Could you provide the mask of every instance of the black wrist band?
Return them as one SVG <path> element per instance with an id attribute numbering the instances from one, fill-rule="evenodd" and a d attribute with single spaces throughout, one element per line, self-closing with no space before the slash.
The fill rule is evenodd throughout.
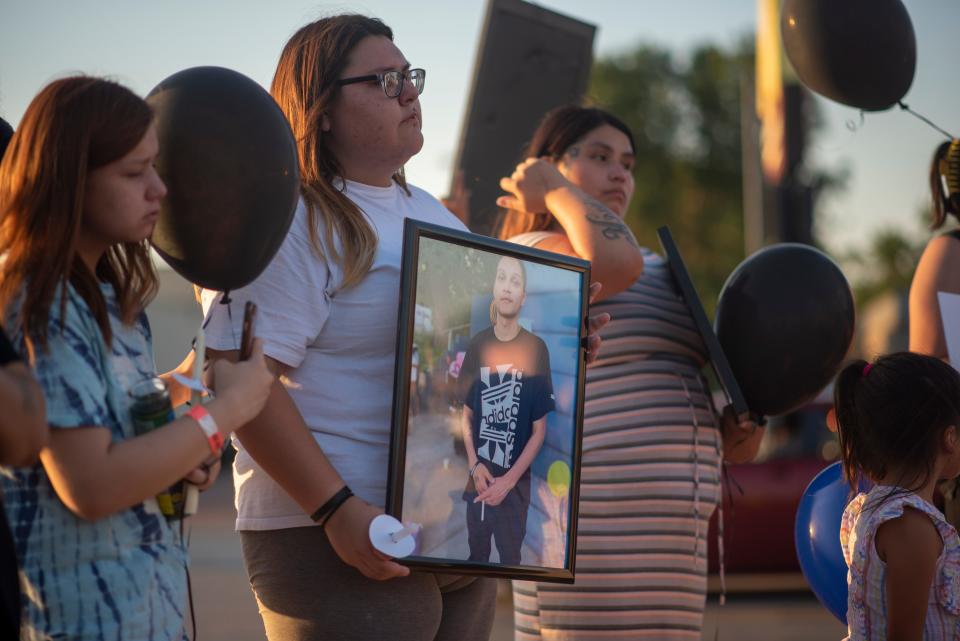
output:
<path id="1" fill-rule="evenodd" d="M 311 515 L 311 519 L 323 527 L 329 519 L 348 499 L 354 495 L 348 486 L 344 486 L 329 499 Z"/>

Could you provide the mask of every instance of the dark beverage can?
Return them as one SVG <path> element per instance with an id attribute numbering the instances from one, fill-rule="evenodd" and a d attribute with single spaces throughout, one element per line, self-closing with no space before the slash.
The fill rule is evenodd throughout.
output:
<path id="1" fill-rule="evenodd" d="M 141 435 L 174 421 L 175 415 L 166 382 L 160 378 L 154 377 L 139 382 L 132 387 L 129 393 L 133 400 L 130 411 L 135 433 Z M 161 511 L 168 520 L 181 519 L 184 515 L 185 495 L 185 482 L 180 480 L 156 496 L 157 501 Z"/>

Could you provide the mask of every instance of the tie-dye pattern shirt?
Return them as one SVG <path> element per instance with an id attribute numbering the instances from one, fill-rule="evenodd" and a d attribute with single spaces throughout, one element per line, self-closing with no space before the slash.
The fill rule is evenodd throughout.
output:
<path id="1" fill-rule="evenodd" d="M 23 612 L 22 639 L 173 640 L 186 638 L 183 624 L 186 602 L 185 554 L 175 521 L 169 525 L 152 499 L 91 523 L 76 516 L 59 500 L 42 465 L 27 468 L 3 468 L 2 482 L 8 520 L 13 531 L 20 563 Z M 106 346 L 90 308 L 71 286 L 69 290 L 62 332 L 60 300 L 55 300 L 50 313 L 47 350 L 37 349 L 34 372 L 44 391 L 47 416 L 52 429 L 70 429 L 88 426 L 108 427 L 115 443 L 134 436 L 127 390 L 138 381 L 155 375 L 150 329 L 144 313 L 130 327 L 122 324 L 112 286 L 101 287 L 107 303 L 113 335 L 111 348 Z M 12 341 L 23 352 L 23 337 L 15 332 Z"/>

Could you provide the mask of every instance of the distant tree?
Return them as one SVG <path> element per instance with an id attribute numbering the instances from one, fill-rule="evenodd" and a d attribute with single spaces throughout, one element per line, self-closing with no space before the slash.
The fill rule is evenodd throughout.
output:
<path id="1" fill-rule="evenodd" d="M 864 276 L 854 284 L 858 304 L 866 304 L 881 294 L 892 291 L 907 294 L 918 261 L 925 244 L 909 238 L 902 231 L 893 228 L 879 230 L 871 239 L 867 251 L 858 256 Z"/>
<path id="2" fill-rule="evenodd" d="M 929 231 L 926 227 L 931 217 L 929 206 L 918 210 L 916 217 L 907 225 L 883 228 L 873 233 L 863 248 L 847 252 L 841 259 L 850 274 L 857 304 L 862 307 L 886 293 L 893 293 L 906 298 L 918 262 L 929 236 Z"/>
<path id="3" fill-rule="evenodd" d="M 429 309 L 432 315 L 433 332 L 415 338 L 423 355 L 445 350 L 452 335 L 468 333 L 473 298 L 478 294 L 491 292 L 496 267 L 497 255 L 471 248 L 464 250 L 461 246 L 428 239 L 421 242 L 418 270 L 417 303 Z"/>
<path id="4" fill-rule="evenodd" d="M 601 58 L 594 63 L 589 92 L 590 102 L 609 110 L 625 121 L 635 133 L 637 147 L 636 192 L 626 219 L 642 244 L 660 251 L 655 229 L 665 224 L 669 225 L 708 313 L 712 315 L 718 295 L 727 277 L 744 258 L 740 107 L 741 76 L 753 73 L 754 59 L 752 36 L 727 49 L 713 45 L 701 46 L 682 59 L 656 46 L 642 45 L 624 54 Z M 844 176 L 827 172 L 807 172 L 815 192 L 842 186 Z M 817 117 L 811 102 L 808 116 L 811 129 L 808 138 L 815 132 Z"/>
<path id="5" fill-rule="evenodd" d="M 711 312 L 726 277 L 744 257 L 739 114 L 740 71 L 752 67 L 752 50 L 745 44 L 730 52 L 710 45 L 695 50 L 687 63 L 681 64 L 668 51 L 647 45 L 622 55 L 599 59 L 594 65 L 590 88 L 591 101 L 621 117 L 634 131 L 637 147 L 636 192 L 626 219 L 643 245 L 659 250 L 655 229 L 668 223 L 705 305 Z"/>

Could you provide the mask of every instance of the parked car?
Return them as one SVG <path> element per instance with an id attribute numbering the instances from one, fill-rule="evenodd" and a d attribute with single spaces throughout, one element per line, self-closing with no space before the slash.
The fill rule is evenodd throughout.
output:
<path id="1" fill-rule="evenodd" d="M 791 414 L 771 418 L 757 459 L 751 463 L 727 466 L 723 491 L 724 544 L 727 573 L 787 573 L 800 571 L 794 545 L 794 528 L 796 512 L 803 493 L 810 481 L 822 470 L 839 457 L 839 446 L 836 435 L 826 427 L 826 414 L 832 404 L 832 389 L 828 388 L 812 402 Z M 716 531 L 719 513 L 715 512 L 710 524 L 709 545 L 709 567 L 712 574 L 719 569 Z"/>

